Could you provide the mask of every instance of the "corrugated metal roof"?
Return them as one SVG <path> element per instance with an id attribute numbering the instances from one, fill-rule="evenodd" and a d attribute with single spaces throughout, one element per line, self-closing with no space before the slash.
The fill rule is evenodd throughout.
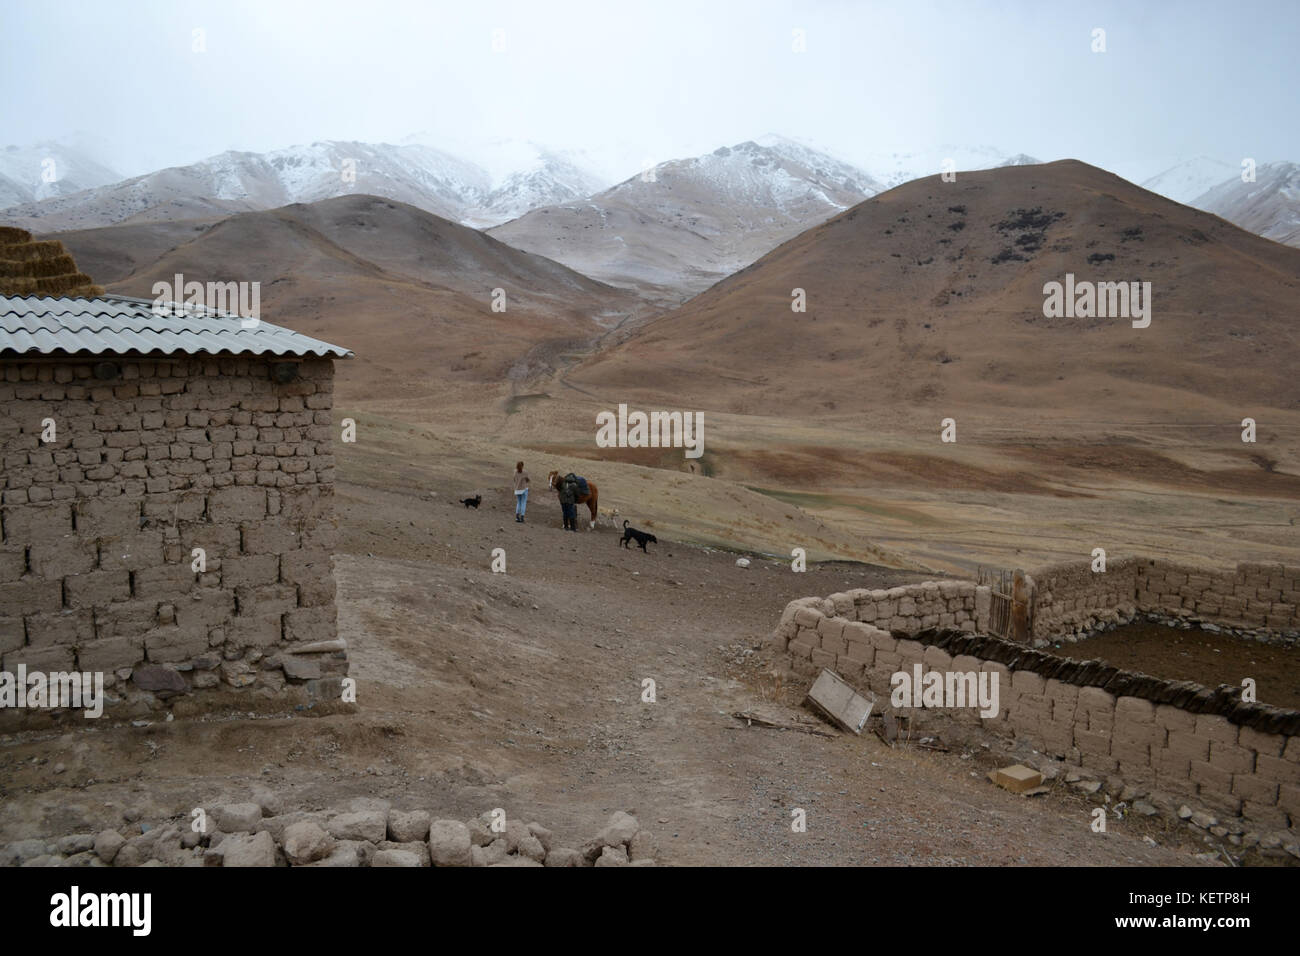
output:
<path id="1" fill-rule="evenodd" d="M 25 296 L 0 296 L 0 354 L 84 354 L 99 355 L 133 353 L 322 356 L 345 358 L 354 356 L 351 351 L 260 320 L 254 328 L 244 328 L 241 317 L 186 304 L 184 314 L 156 315 L 153 301 L 122 296 L 107 296 L 90 299 Z"/>

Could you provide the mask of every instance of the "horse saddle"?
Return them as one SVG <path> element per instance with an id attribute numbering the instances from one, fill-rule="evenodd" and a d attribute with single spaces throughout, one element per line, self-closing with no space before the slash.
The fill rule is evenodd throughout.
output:
<path id="1" fill-rule="evenodd" d="M 578 476 L 572 473 L 570 473 L 564 477 L 566 481 L 572 481 L 576 483 L 580 494 L 585 495 L 589 494 L 588 480 L 584 477 Z"/>

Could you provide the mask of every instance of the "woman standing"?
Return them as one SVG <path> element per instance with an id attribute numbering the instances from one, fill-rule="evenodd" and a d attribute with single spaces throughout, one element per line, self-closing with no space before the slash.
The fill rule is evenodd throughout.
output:
<path id="1" fill-rule="evenodd" d="M 524 522 L 530 479 L 523 469 L 523 462 L 519 460 L 516 464 L 516 471 L 513 477 L 513 487 L 516 500 L 516 521 L 520 523 Z"/>

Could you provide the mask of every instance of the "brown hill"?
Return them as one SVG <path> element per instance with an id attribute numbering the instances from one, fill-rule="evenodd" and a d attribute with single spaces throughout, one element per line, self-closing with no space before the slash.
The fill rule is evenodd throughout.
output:
<path id="1" fill-rule="evenodd" d="M 521 361 L 546 365 L 548 348 L 582 345 L 624 316 L 633 303 L 631 297 L 544 258 L 515 250 L 484 234 L 398 202 L 370 196 L 349 196 L 261 212 L 243 213 L 224 219 L 121 226 L 59 234 L 78 255 L 104 265 L 111 291 L 152 298 L 154 283 L 182 274 L 186 280 L 261 282 L 261 318 L 355 349 L 358 361 L 343 364 L 341 374 L 363 394 L 417 398 L 438 390 L 476 384 L 495 384 L 520 373 Z M 506 312 L 492 311 L 493 289 L 504 289 Z"/>
<path id="2" fill-rule="evenodd" d="M 569 377 L 611 403 L 632 398 L 786 418 L 874 413 L 863 428 L 911 417 L 927 420 L 964 414 L 996 418 L 1014 427 L 1018 417 L 1186 421 L 1250 415 L 1260 406 L 1300 409 L 1294 358 L 1300 339 L 1293 308 L 1300 288 L 1300 252 L 1253 235 L 1213 216 L 1157 196 L 1111 174 L 1074 160 L 961 174 L 950 184 L 933 175 L 883 193 L 797 237 L 581 366 Z M 1153 284 L 1150 327 L 1137 329 L 1125 318 L 1044 318 L 1044 283 L 1063 280 L 1071 272 L 1079 282 L 1144 281 Z M 807 313 L 791 312 L 792 289 L 807 293 Z"/>

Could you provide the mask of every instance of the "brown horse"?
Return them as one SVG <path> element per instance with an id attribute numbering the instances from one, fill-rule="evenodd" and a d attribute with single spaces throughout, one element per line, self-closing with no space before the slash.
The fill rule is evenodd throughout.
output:
<path id="1" fill-rule="evenodd" d="M 590 492 L 585 495 L 579 493 L 576 498 L 576 504 L 587 504 L 591 516 L 590 523 L 590 530 L 595 528 L 598 511 L 598 489 L 595 483 L 588 479 L 587 484 Z M 554 489 L 558 492 L 559 471 L 550 471 L 548 477 L 548 488 Z"/>

